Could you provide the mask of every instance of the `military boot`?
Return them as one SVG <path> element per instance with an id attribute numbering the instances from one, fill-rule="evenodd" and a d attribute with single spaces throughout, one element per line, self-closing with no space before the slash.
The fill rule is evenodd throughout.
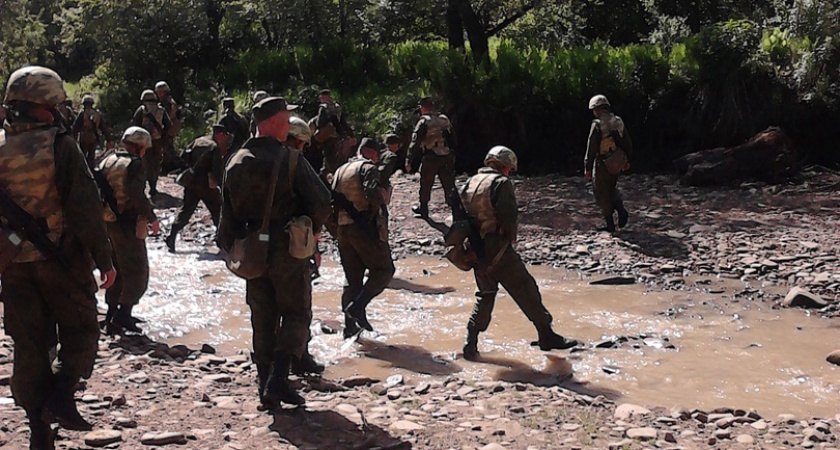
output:
<path id="1" fill-rule="evenodd" d="M 325 366 L 317 362 L 307 349 L 301 358 L 293 357 L 291 363 L 291 372 L 296 375 L 302 377 L 308 375 L 321 375 L 325 370 Z"/>
<path id="2" fill-rule="evenodd" d="M 53 386 L 47 396 L 45 404 L 45 416 L 52 415 L 62 428 L 75 431 L 90 431 L 94 427 L 82 417 L 77 408 L 74 396 L 75 387 L 75 383 L 66 377 L 61 375 L 56 375 L 54 378 Z"/>
<path id="3" fill-rule="evenodd" d="M 348 314 L 345 313 L 345 324 L 343 332 L 343 336 L 344 340 L 352 338 L 358 334 L 361 330 L 355 319 Z"/>
<path id="4" fill-rule="evenodd" d="M 618 227 L 623 228 L 628 224 L 629 214 L 625 208 L 622 202 L 617 202 L 616 208 L 618 215 Z"/>
<path id="5" fill-rule="evenodd" d="M 573 339 L 568 339 L 555 333 L 552 329 L 550 324 L 537 326 L 538 336 L 537 344 L 541 350 L 546 351 L 554 349 L 562 350 L 571 348 L 578 345 L 578 341 Z"/>
<path id="6" fill-rule="evenodd" d="M 355 298 L 355 299 L 348 304 L 344 312 L 356 321 L 360 327 L 368 331 L 373 331 L 373 327 L 369 322 L 366 315 L 366 307 L 374 297 L 372 293 L 366 289 L 362 289 L 362 290 Z"/>
<path id="7" fill-rule="evenodd" d="M 261 400 L 265 406 L 271 409 L 275 409 L 279 408 L 282 402 L 295 405 L 301 405 L 305 404 L 305 399 L 296 392 L 290 385 L 288 380 L 291 358 L 286 352 L 277 352 L 275 355 L 275 360 L 272 367 L 271 375 L 266 384 Z"/>
<path id="8" fill-rule="evenodd" d="M 468 333 L 465 344 L 463 348 L 463 355 L 465 360 L 471 361 L 475 361 L 479 359 L 480 354 L 477 348 L 478 340 L 478 332 L 473 330 L 468 330 Z"/>
<path id="9" fill-rule="evenodd" d="M 177 237 L 178 232 L 173 228 L 168 236 L 166 237 L 165 242 L 169 253 L 176 253 L 176 248 L 175 248 Z"/>
<path id="10" fill-rule="evenodd" d="M 421 202 L 421 204 L 413 206 L 411 209 L 414 214 L 422 218 L 428 217 L 428 204 L 422 204 Z"/>
<path id="11" fill-rule="evenodd" d="M 136 333 L 142 333 L 142 330 L 136 324 L 143 322 L 139 319 L 132 317 L 131 312 L 133 308 L 133 305 L 120 305 L 113 317 L 112 322 L 115 325 L 122 327 L 124 330 Z"/>
<path id="12" fill-rule="evenodd" d="M 55 433 L 47 420 L 42 419 L 42 414 L 33 412 L 27 414 L 29 422 L 30 432 L 31 432 L 29 450 L 55 450 Z"/>
<path id="13" fill-rule="evenodd" d="M 616 231 L 616 229 L 614 219 L 612 215 L 605 217 L 605 225 L 602 227 L 598 228 L 598 231 L 606 231 L 611 233 Z"/>

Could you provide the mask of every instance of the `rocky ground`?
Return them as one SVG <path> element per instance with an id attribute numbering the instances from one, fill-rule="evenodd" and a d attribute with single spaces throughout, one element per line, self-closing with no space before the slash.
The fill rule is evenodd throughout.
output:
<path id="1" fill-rule="evenodd" d="M 819 418 L 790 416 L 762 417 L 761 411 L 734 410 L 725 406 L 711 411 L 687 410 L 667 403 L 644 406 L 621 404 L 613 393 L 593 391 L 562 376 L 538 385 L 502 381 L 472 382 L 454 376 L 429 379 L 398 375 L 382 380 L 355 378 L 339 380 L 312 379 L 296 381 L 306 393 L 307 407 L 268 414 L 257 411 L 254 368 L 246 354 L 216 355 L 214 348 L 169 347 L 139 335 L 102 339 L 94 375 L 77 395 L 84 415 L 96 422 L 95 433 L 60 431 L 59 448 L 154 448 L 168 446 L 208 449 L 421 449 L 682 448 L 840 448 L 840 416 Z M 631 225 L 615 235 L 593 231 L 599 222 L 588 185 L 582 178 L 545 177 L 516 180 L 522 214 L 519 250 L 532 264 L 553 264 L 594 276 L 619 275 L 647 283 L 650 289 L 714 289 L 724 279 L 743 280 L 745 288 L 733 301 L 780 302 L 784 293 L 794 285 L 821 296 L 824 303 L 815 305 L 825 317 L 837 317 L 840 286 L 840 216 L 839 175 L 814 169 L 804 174 L 804 183 L 778 186 L 748 184 L 726 189 L 701 189 L 676 186 L 669 177 L 627 176 L 620 183 L 631 215 Z M 397 177 L 391 222 L 393 247 L 397 255 L 443 253 L 441 236 L 421 220 L 411 218 L 408 208 L 415 200 L 417 185 L 414 177 Z M 10 403 L 11 341 L 0 332 L 0 448 L 25 448 L 28 435 L 24 413 Z M 213 235 L 204 211 L 186 233 L 184 239 L 206 241 Z M 174 214 L 180 192 L 169 182 L 157 204 L 165 216 Z M 573 372 L 560 351 L 551 358 L 552 374 Z M 440 222 L 445 219 L 440 190 L 435 191 L 431 216 Z M 536 372 L 534 368 L 512 365 L 506 370 Z"/>

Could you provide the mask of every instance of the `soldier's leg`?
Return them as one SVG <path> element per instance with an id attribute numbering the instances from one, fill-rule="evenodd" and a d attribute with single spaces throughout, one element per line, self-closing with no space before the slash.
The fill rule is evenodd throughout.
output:
<path id="1" fill-rule="evenodd" d="M 112 246 L 112 262 L 117 275 L 113 284 L 106 290 L 105 297 L 108 307 L 108 311 L 106 315 L 105 323 L 106 329 L 110 326 L 112 320 L 118 309 L 119 303 L 119 299 L 122 293 L 123 285 L 123 276 L 122 269 L 119 265 L 119 259 L 117 255 L 119 245 L 117 244 L 120 240 L 122 235 L 120 231 L 118 223 L 109 222 L 107 225 L 109 236 Z M 110 333 L 113 332 L 109 330 L 106 332 Z"/>
<path id="2" fill-rule="evenodd" d="M 431 193 L 435 178 L 440 168 L 439 162 L 431 156 L 424 156 L 420 168 L 419 206 L 413 209 L 414 213 L 424 217 L 428 215 L 428 204 L 431 197 Z"/>
<path id="3" fill-rule="evenodd" d="M 439 170 L 438 175 L 443 189 L 445 202 L 452 208 L 451 201 L 450 202 L 452 191 L 455 187 L 455 158 L 453 153 L 444 158 Z"/>
<path id="4" fill-rule="evenodd" d="M 600 162 L 596 164 L 593 176 L 593 190 L 596 202 L 606 222 L 604 229 L 611 232 L 615 231 L 615 227 L 613 215 L 614 212 L 613 195 L 617 180 L 616 176 L 610 174 L 603 163 Z"/>
<path id="5" fill-rule="evenodd" d="M 90 169 L 93 169 L 95 165 L 96 149 L 96 142 L 93 143 L 81 141 L 79 143 L 82 152 L 84 155 Z"/>
<path id="6" fill-rule="evenodd" d="M 384 290 L 393 278 L 395 270 L 389 244 L 378 237 L 374 237 L 356 226 L 353 230 L 354 237 L 352 243 L 361 259 L 363 265 L 368 271 L 368 278 L 362 290 L 353 298 L 352 303 L 348 306 L 347 312 L 364 328 L 372 332 L 372 326 L 367 319 L 366 308 L 372 300 Z"/>
<path id="7" fill-rule="evenodd" d="M 271 280 L 268 276 L 246 281 L 246 300 L 251 312 L 251 321 L 253 334 L 252 338 L 253 346 L 253 359 L 257 367 L 258 377 L 258 391 L 261 396 L 271 371 L 276 343 L 276 333 L 279 317 L 274 288 Z"/>
<path id="8" fill-rule="evenodd" d="M 348 226 L 340 226 L 337 231 L 338 245 L 341 263 L 345 276 L 346 283 L 343 289 L 341 300 L 342 311 L 346 311 L 351 302 L 359 295 L 363 288 L 365 270 L 365 266 L 352 241 L 354 237 L 351 231 L 352 227 Z M 357 333 L 358 329 L 355 319 L 345 313 L 345 322 L 344 337 L 348 338 Z"/>
<path id="9" fill-rule="evenodd" d="M 629 214 L 624 205 L 622 197 L 617 187 L 617 181 L 613 188 L 612 194 L 613 204 L 614 209 L 618 212 L 618 227 L 622 228 L 626 226 L 629 218 Z"/>
<path id="10" fill-rule="evenodd" d="M 198 206 L 200 198 L 192 189 L 184 188 L 183 204 L 171 228 L 170 233 L 165 240 L 168 250 L 173 253 L 175 252 L 175 245 L 177 240 L 177 236 L 180 231 L 188 225 L 191 218 Z"/>
<path id="11" fill-rule="evenodd" d="M 479 354 L 477 347 L 479 334 L 487 330 L 490 323 L 498 289 L 498 282 L 494 276 L 489 272 L 489 263 L 485 260 L 481 260 L 478 265 L 474 268 L 474 275 L 477 287 L 476 297 L 476 301 L 469 320 L 467 328 L 468 333 L 463 350 L 464 358 L 468 360 L 475 360 Z"/>
<path id="12" fill-rule="evenodd" d="M 209 212 L 214 225 L 218 228 L 220 217 L 220 213 L 223 200 L 220 192 L 216 189 L 212 189 L 202 196 L 202 201 Z"/>
<path id="13" fill-rule="evenodd" d="M 150 189 L 150 195 L 157 195 L 157 184 L 161 169 L 163 146 L 163 139 L 152 140 L 152 147 L 148 149 L 143 157 L 144 168 L 146 176 Z"/>
<path id="14" fill-rule="evenodd" d="M 304 399 L 288 384 L 288 376 L 292 361 L 300 361 L 303 356 L 308 354 L 307 345 L 310 337 L 309 328 L 312 316 L 311 307 L 311 275 L 308 262 L 284 258 L 286 261 L 273 263 L 269 273 L 275 287 L 279 313 L 281 318 L 278 330 L 273 375 L 269 383 L 267 396 L 271 397 L 278 401 L 294 404 L 304 404 Z"/>
<path id="15" fill-rule="evenodd" d="M 111 234 L 116 254 L 116 259 L 120 268 L 118 275 L 122 280 L 121 292 L 118 300 L 119 308 L 114 316 L 113 323 L 122 327 L 129 331 L 138 332 L 142 331 L 136 325 L 138 320 L 132 317 L 132 310 L 138 303 L 148 288 L 149 276 L 149 267 L 145 240 L 136 237 L 136 228 L 134 222 L 117 222 L 114 227 L 117 231 Z"/>

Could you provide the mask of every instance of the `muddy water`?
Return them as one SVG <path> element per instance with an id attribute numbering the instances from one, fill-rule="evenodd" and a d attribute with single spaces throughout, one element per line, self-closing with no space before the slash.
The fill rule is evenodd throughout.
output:
<path id="1" fill-rule="evenodd" d="M 416 258 L 397 262 L 397 277 L 387 291 L 372 303 L 368 313 L 377 333 L 367 333 L 356 343 L 341 340 L 339 301 L 343 276 L 335 261 L 326 260 L 314 289 L 313 355 L 328 364 L 326 377 L 335 378 L 358 374 L 382 378 L 398 372 L 410 378 L 458 376 L 476 380 L 498 379 L 564 387 L 592 395 L 603 394 L 618 401 L 661 406 L 754 408 L 766 415 L 788 412 L 803 416 L 834 416 L 840 391 L 840 372 L 823 360 L 840 343 L 840 328 L 836 323 L 806 316 L 802 311 L 773 310 L 763 303 L 731 303 L 733 282 L 718 286 L 730 292 L 715 295 L 702 293 L 645 292 L 643 286 L 590 286 L 576 274 L 543 267 L 533 267 L 547 307 L 555 317 L 556 331 L 591 344 L 585 351 L 544 353 L 528 344 L 537 337 L 534 329 L 502 290 L 489 331 L 480 337 L 481 363 L 460 359 L 466 323 L 473 304 L 473 277 L 433 258 Z M 147 320 L 150 335 L 176 343 L 215 345 L 223 355 L 250 349 L 251 334 L 243 282 L 227 273 L 222 262 L 198 251 L 172 256 L 157 248 L 150 253 L 154 273 L 148 295 L 136 311 Z M 613 336 L 646 337 L 610 349 L 592 348 L 592 344 Z M 332 327 L 338 334 L 324 333 Z"/>

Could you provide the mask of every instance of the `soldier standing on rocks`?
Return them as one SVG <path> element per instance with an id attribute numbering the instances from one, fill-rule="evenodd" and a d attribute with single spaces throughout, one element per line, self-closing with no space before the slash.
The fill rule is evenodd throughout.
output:
<path id="1" fill-rule="evenodd" d="M 222 100 L 223 113 L 219 123 L 232 133 L 233 139 L 230 148 L 231 152 L 238 150 L 251 135 L 248 122 L 243 116 L 236 112 L 234 98 L 227 97 Z"/>
<path id="2" fill-rule="evenodd" d="M 175 140 L 182 126 L 183 121 L 181 108 L 175 101 L 172 96 L 170 87 L 166 81 L 158 81 L 155 86 L 155 92 L 161 106 L 166 112 L 170 120 L 170 126 L 168 130 L 164 141 L 162 163 L 163 170 L 167 173 L 173 170 L 186 168 L 182 159 L 177 156 L 175 148 Z"/>
<path id="3" fill-rule="evenodd" d="M 281 158 L 276 172 L 278 176 L 271 205 L 267 263 L 266 273 L 246 281 L 246 299 L 251 311 L 253 334 L 254 358 L 258 372 L 260 397 L 263 409 L 274 409 L 282 402 L 300 405 L 305 401 L 288 382 L 288 375 L 293 358 L 302 359 L 309 339 L 309 324 L 311 320 L 311 273 L 308 259 L 299 259 L 290 255 L 290 236 L 285 230 L 292 219 L 304 215 L 311 218 L 316 243 L 321 229 L 331 212 L 329 190 L 300 153 L 283 145 L 290 130 L 290 111 L 297 107 L 278 97 L 269 97 L 256 104 L 252 110 L 258 127 L 258 137 L 248 140 L 243 148 L 232 154 L 226 166 L 223 190 L 223 205 L 218 237 L 219 247 L 230 253 L 235 240 L 245 238 L 261 227 L 277 158 Z"/>
<path id="4" fill-rule="evenodd" d="M 153 145 L 151 136 L 144 128 L 133 126 L 124 131 L 121 141 L 122 148 L 99 163 L 99 171 L 104 175 L 107 186 L 101 186 L 106 201 L 105 210 L 105 219 L 113 248 L 112 258 L 119 273 L 114 284 L 106 292 L 105 296 L 108 307 L 105 325 L 110 333 L 114 331 L 114 326 L 133 332 L 143 331 L 136 325 L 141 321 L 132 316 L 132 309 L 137 305 L 147 289 L 149 280 L 149 265 L 145 240 L 150 226 L 154 235 L 159 233 L 159 223 L 149 199 L 145 193 L 146 181 L 142 163 L 143 154 Z"/>
<path id="5" fill-rule="evenodd" d="M 345 163 L 351 155 L 345 152 L 352 152 L 352 148 L 355 143 L 354 133 L 352 128 L 348 123 L 339 103 L 332 101 L 330 89 L 324 89 L 319 92 L 319 98 L 320 104 L 318 114 L 315 119 L 316 130 L 314 136 L 316 142 L 323 155 L 323 167 L 321 171 L 322 176 L 326 177 L 335 173 L 336 169 Z"/>
<path id="6" fill-rule="evenodd" d="M 374 330 L 366 317 L 366 306 L 387 287 L 393 277 L 395 270 L 387 235 L 387 225 L 381 212 L 386 203 L 381 183 L 381 173 L 377 166 L 380 155 L 379 145 L 373 139 L 365 138 L 360 145 L 357 156 L 338 168 L 332 182 L 333 189 L 340 197 L 334 204 L 338 226 L 336 234 L 341 261 L 347 283 L 342 293 L 342 308 L 345 314 L 344 338 L 349 338 L 357 334 L 361 328 L 370 331 Z M 368 277 L 365 283 L 364 278 L 367 271 Z"/>
<path id="7" fill-rule="evenodd" d="M 485 158 L 485 166 L 475 176 L 471 177 L 460 191 L 460 200 L 468 216 L 470 226 L 474 231 L 470 236 L 470 244 L 477 258 L 473 268 L 478 289 L 476 303 L 469 321 L 466 343 L 463 349 L 464 359 L 476 360 L 479 356 L 477 345 L 479 333 L 486 331 L 489 325 L 500 283 L 537 329 L 539 339 L 536 343 L 542 350 L 567 349 L 579 344 L 576 340 L 563 338 L 552 330 L 552 316 L 544 306 L 538 286 L 514 248 L 517 237 L 517 203 L 513 185 L 508 176 L 517 169 L 518 164 L 516 154 L 508 147 L 496 146 L 490 150 Z M 480 242 L 473 242 L 474 234 L 480 235 Z"/>
<path id="8" fill-rule="evenodd" d="M 78 381 L 91 375 L 97 352 L 99 335 L 95 294 L 97 287 L 90 270 L 94 265 L 100 269 L 103 288 L 110 288 L 116 277 L 98 191 L 84 157 L 74 139 L 56 122 L 57 106 L 66 99 L 63 82 L 57 73 L 47 68 L 31 66 L 14 71 L 7 82 L 5 100 L 10 112 L 0 135 L 0 194 L 9 201 L 0 211 L 0 280 L 5 311 L 5 329 L 14 341 L 14 371 L 11 381 L 11 390 L 16 403 L 26 411 L 31 432 L 30 449 L 54 449 L 54 434 L 49 424 L 55 418 L 64 429 L 87 430 L 93 428 L 79 413 L 75 405 L 74 394 Z M 50 351 L 60 345 L 54 371 L 51 365 Z M 41 225 L 36 227 L 19 227 L 19 221 L 33 221 Z"/>
<path id="9" fill-rule="evenodd" d="M 594 184 L 593 190 L 596 202 L 602 213 L 605 220 L 605 226 L 599 230 L 603 231 L 614 232 L 616 228 L 613 212 L 618 212 L 618 227 L 622 228 L 627 225 L 629 214 L 625 208 L 620 194 L 616 186 L 620 171 L 629 169 L 629 160 L 632 156 L 633 148 L 629 134 L 625 128 L 622 119 L 611 112 L 611 106 L 607 98 L 603 95 L 596 95 L 589 101 L 589 108 L 596 118 L 592 122 L 588 139 L 585 160 L 585 176 L 587 180 L 593 180 Z M 623 158 L 620 170 L 613 169 L 614 164 L 606 162 L 614 156 Z M 625 156 L 615 153 L 621 150 Z"/>
<path id="10" fill-rule="evenodd" d="M 183 202 L 182 206 L 166 240 L 166 244 L 169 252 L 174 253 L 178 233 L 187 226 L 199 203 L 203 202 L 210 213 L 214 225 L 218 227 L 222 201 L 220 188 L 222 184 L 225 165 L 232 137 L 224 126 L 218 124 L 213 126 L 211 134 L 195 139 L 187 148 L 184 153 L 184 159 L 190 168 L 178 178 L 178 182 L 184 187 Z"/>
<path id="11" fill-rule="evenodd" d="M 421 217 L 428 217 L 428 206 L 435 177 L 439 178 L 447 199 L 455 186 L 455 156 L 453 149 L 455 142 L 455 137 L 450 120 L 443 114 L 436 112 L 435 105 L 430 97 L 425 97 L 419 100 L 421 116 L 414 129 L 406 160 L 406 172 L 410 172 L 416 163 L 415 159 L 420 158 L 420 182 L 419 205 L 412 207 L 412 212 Z"/>
<path id="12" fill-rule="evenodd" d="M 83 108 L 77 117 L 72 129 L 73 135 L 78 137 L 78 142 L 91 170 L 95 167 L 96 149 L 101 145 L 103 140 L 108 141 L 110 133 L 102 115 L 98 110 L 94 109 L 95 98 L 90 94 L 86 94 L 83 98 Z"/>
<path id="13" fill-rule="evenodd" d="M 142 127 L 150 134 L 152 141 L 152 146 L 148 149 L 143 157 L 143 165 L 146 178 L 150 188 L 150 195 L 154 197 L 157 193 L 157 184 L 161 171 L 164 147 L 168 138 L 171 124 L 169 115 L 158 102 L 155 92 L 147 89 L 141 93 L 141 106 L 136 110 L 132 120 L 132 125 Z"/>

